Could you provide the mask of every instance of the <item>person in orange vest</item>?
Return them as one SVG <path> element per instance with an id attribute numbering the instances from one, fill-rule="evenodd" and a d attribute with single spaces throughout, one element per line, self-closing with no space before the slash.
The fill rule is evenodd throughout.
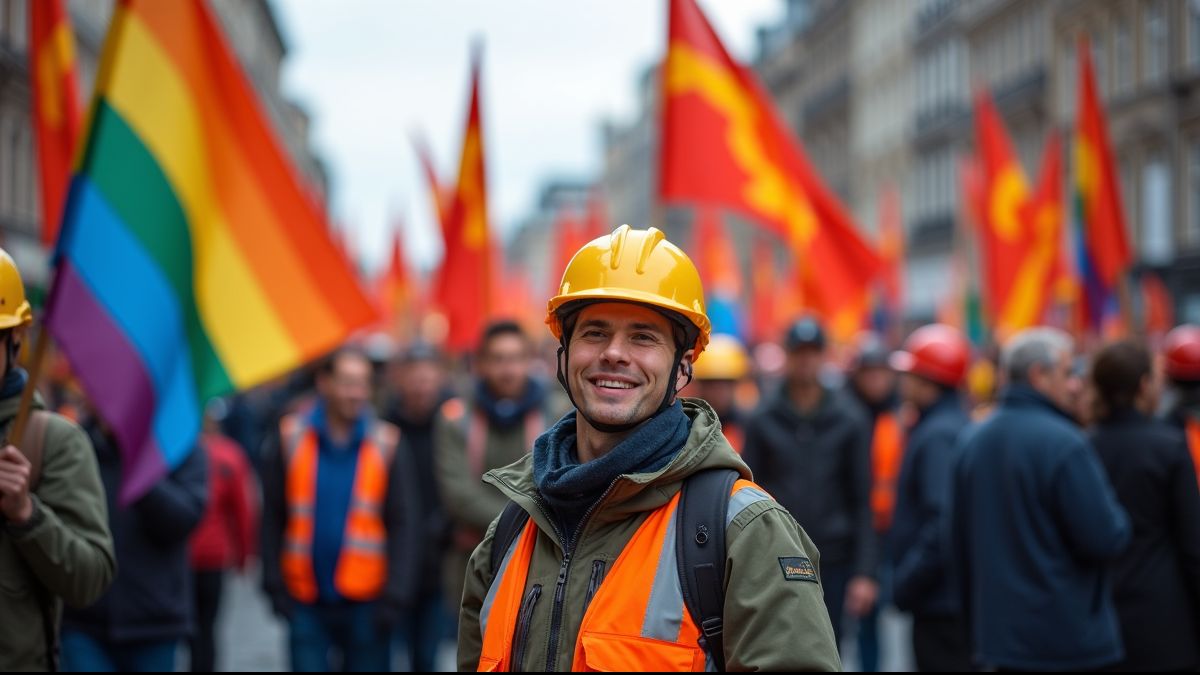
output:
<path id="1" fill-rule="evenodd" d="M 1168 333 L 1164 341 L 1163 354 L 1165 363 L 1164 371 L 1172 386 L 1171 399 L 1161 417 L 1166 421 L 1184 432 L 1198 481 L 1200 483 L 1200 326 L 1186 324 L 1177 327 Z"/>
<path id="2" fill-rule="evenodd" d="M 841 669 L 823 600 L 817 550 L 789 513 L 750 480 L 750 472 L 720 432 L 715 413 L 704 401 L 679 397 L 711 335 L 701 282 L 694 264 L 657 229 L 635 230 L 626 225 L 583 246 L 564 271 L 559 293 L 549 301 L 547 323 L 559 341 L 558 378 L 576 408 L 538 438 L 530 455 L 485 477 L 510 500 L 470 559 L 461 606 L 458 661 L 460 670 L 703 671 L 707 669 L 800 671 Z"/>
<path id="3" fill-rule="evenodd" d="M 316 377 L 317 401 L 311 408 L 285 415 L 264 450 L 262 542 L 263 586 L 277 615 L 290 621 L 290 664 L 295 671 L 385 671 L 390 669 L 390 635 L 397 616 L 413 602 L 420 529 L 416 521 L 416 488 L 411 483 L 409 467 L 395 458 L 408 456 L 397 428 L 376 418 L 370 407 L 372 365 L 362 350 L 342 346 L 320 364 Z"/>
<path id="4" fill-rule="evenodd" d="M 724 435 L 735 451 L 740 453 L 743 446 L 746 413 L 737 406 L 738 385 L 749 375 L 750 369 L 749 357 L 738 338 L 725 334 L 714 334 L 704 353 L 704 358 L 696 360 L 694 371 L 694 379 L 687 393 L 708 402 L 717 414 Z"/>
<path id="5" fill-rule="evenodd" d="M 896 387 L 897 377 L 888 362 L 890 353 L 877 334 L 868 332 L 859 336 L 848 382 L 848 394 L 854 398 L 871 417 L 871 465 L 872 481 L 870 497 L 874 528 L 880 542 L 880 561 L 881 601 L 884 594 L 882 590 L 887 584 L 890 568 L 886 535 L 890 527 L 894 509 L 896 487 L 903 450 L 903 433 Z M 859 665 L 864 672 L 874 672 L 878 670 L 880 658 L 880 644 L 878 633 L 880 602 L 875 603 L 867 614 L 859 619 L 858 628 Z"/>
<path id="6" fill-rule="evenodd" d="M 894 565 L 894 599 L 897 607 L 913 614 L 913 650 L 918 671 L 968 671 L 972 669 L 967 631 L 963 622 L 962 603 L 948 566 L 945 532 L 959 435 L 970 423 L 965 402 L 960 392 L 966 377 L 970 351 L 966 339 L 956 328 L 934 323 L 917 329 L 891 358 L 891 366 L 901 374 L 901 396 L 918 414 L 908 433 L 896 494 L 895 514 L 890 535 Z"/>

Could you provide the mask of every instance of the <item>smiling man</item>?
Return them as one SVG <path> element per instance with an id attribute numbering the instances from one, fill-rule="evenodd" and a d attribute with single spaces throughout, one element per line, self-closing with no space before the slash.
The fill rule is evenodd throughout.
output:
<path id="1" fill-rule="evenodd" d="M 459 668 L 465 670 L 615 670 L 619 671 L 756 670 L 838 670 L 840 665 L 822 595 L 817 550 L 789 513 L 750 480 L 750 473 L 723 436 L 715 413 L 705 401 L 678 397 L 711 335 L 699 277 L 694 264 L 657 229 L 637 230 L 625 226 L 582 247 L 565 270 L 559 294 L 550 300 L 547 322 L 559 342 L 558 378 L 575 408 L 535 441 L 531 455 L 484 478 L 513 501 L 490 527 L 468 566 L 459 625 Z M 722 506 L 720 519 L 702 515 L 715 502 Z M 692 564 L 705 555 L 716 555 L 716 562 Z"/>

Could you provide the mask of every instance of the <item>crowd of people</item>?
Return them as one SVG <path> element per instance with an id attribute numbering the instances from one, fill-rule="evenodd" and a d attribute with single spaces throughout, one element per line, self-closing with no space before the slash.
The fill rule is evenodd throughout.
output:
<path id="1" fill-rule="evenodd" d="M 385 356 L 346 344 L 310 368 L 209 405 L 197 449 L 146 494 L 128 505 L 119 500 L 123 456 L 105 425 L 75 396 L 38 397 L 36 422 L 0 454 L 0 669 L 173 671 L 186 644 L 193 671 L 211 671 L 221 662 L 213 638 L 226 574 L 257 571 L 268 606 L 288 628 L 288 665 L 298 671 L 437 670 L 439 650 L 457 639 L 460 669 L 840 670 L 839 648 L 856 639 L 859 666 L 869 672 L 881 666 L 880 609 L 891 605 L 912 618 L 912 654 L 918 670 L 1196 670 L 1200 658 L 1200 327 L 1180 326 L 1154 351 L 1142 340 L 1115 341 L 1085 354 L 1067 333 L 1036 327 L 1008 338 L 991 361 L 952 326 L 920 326 L 894 351 L 879 334 L 863 334 L 837 359 L 820 320 L 800 316 L 780 338 L 782 368 L 766 370 L 735 336 L 712 334 L 696 269 L 659 231 L 624 228 L 589 244 L 573 259 L 547 315 L 555 350 L 511 321 L 490 323 L 470 358 L 460 362 L 419 341 Z M 27 375 L 15 360 L 32 318 L 12 259 L 0 254 L 0 425 L 13 420 Z"/>

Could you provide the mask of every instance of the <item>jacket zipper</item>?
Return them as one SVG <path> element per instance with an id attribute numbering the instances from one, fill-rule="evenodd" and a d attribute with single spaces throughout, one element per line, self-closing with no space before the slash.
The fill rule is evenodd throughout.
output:
<path id="1" fill-rule="evenodd" d="M 589 584 L 584 606 L 584 614 L 586 615 L 587 610 L 594 596 L 604 579 L 606 564 L 604 560 L 594 560 L 591 577 L 590 576 Z"/>
<path id="2" fill-rule="evenodd" d="M 515 630 L 509 669 L 513 673 L 521 670 L 525 654 L 525 649 L 528 638 L 528 632 L 534 609 L 540 597 L 542 589 L 542 584 L 534 584 L 522 603 L 519 613 L 518 623 Z"/>
<path id="3" fill-rule="evenodd" d="M 566 542 L 560 538 L 564 553 L 558 576 L 551 618 L 550 635 L 547 651 L 546 672 L 554 672 L 560 635 L 565 594 L 565 588 L 569 575 L 570 564 L 575 546 L 583 534 L 592 515 L 599 505 L 603 502 L 619 481 L 619 477 L 611 482 L 604 492 L 589 508 L 585 513 L 571 540 Z M 537 500 L 544 513 L 547 511 L 539 496 Z M 547 518 L 553 523 L 553 519 Z"/>

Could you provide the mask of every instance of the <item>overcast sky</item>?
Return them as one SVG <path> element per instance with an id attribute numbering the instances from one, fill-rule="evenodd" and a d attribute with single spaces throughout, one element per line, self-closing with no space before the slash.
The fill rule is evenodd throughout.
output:
<path id="1" fill-rule="evenodd" d="M 609 116 L 626 121 L 636 108 L 636 78 L 646 65 L 661 58 L 666 36 L 666 0 L 593 0 L 568 2 L 521 0 L 496 2 L 456 0 L 276 0 L 275 5 L 290 52 L 284 71 L 284 91 L 307 106 L 313 117 L 314 143 L 330 167 L 334 220 L 350 229 L 352 243 L 371 268 L 382 265 L 397 215 L 404 220 L 409 259 L 427 268 L 441 251 L 424 183 L 409 137 L 421 131 L 432 146 L 439 171 L 446 181 L 455 179 L 468 95 L 469 46 L 474 36 L 484 40 L 482 103 L 492 223 L 506 231 L 531 211 L 543 181 L 554 176 L 590 178 L 601 168 L 600 121 Z M 784 9 L 781 0 L 701 0 L 701 5 L 735 57 L 745 60 L 753 53 L 755 27 L 779 19 Z"/>

